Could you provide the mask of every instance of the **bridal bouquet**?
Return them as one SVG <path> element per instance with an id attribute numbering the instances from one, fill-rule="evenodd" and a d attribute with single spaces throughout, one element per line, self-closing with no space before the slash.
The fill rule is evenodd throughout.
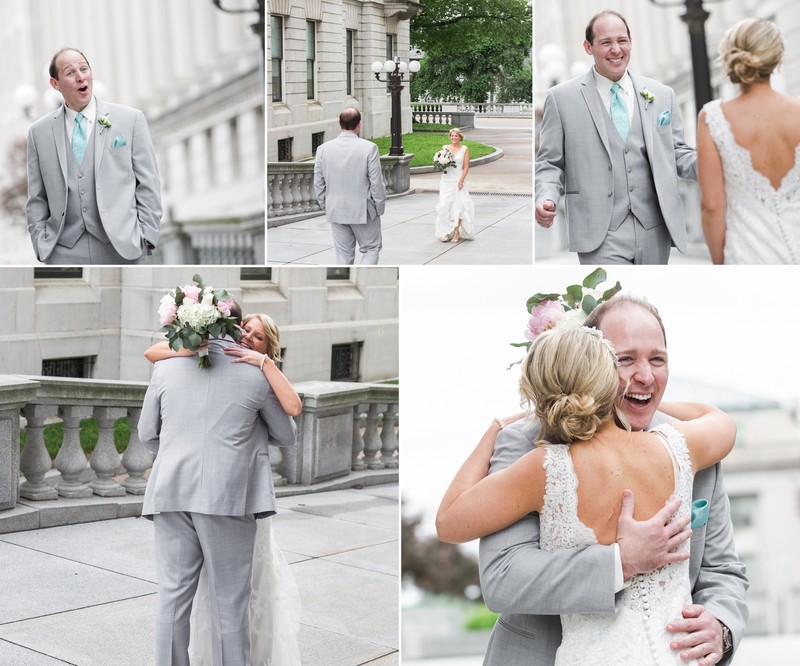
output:
<path id="1" fill-rule="evenodd" d="M 446 147 L 434 154 L 433 161 L 434 170 L 445 172 L 449 168 L 455 166 L 456 164 L 453 154 Z"/>
<path id="2" fill-rule="evenodd" d="M 541 333 L 554 328 L 578 328 L 582 326 L 591 312 L 601 303 L 607 300 L 622 289 L 619 282 L 609 289 L 603 290 L 597 287 L 607 280 L 606 272 L 602 268 L 598 268 L 583 279 L 582 284 L 567 286 L 564 294 L 552 293 L 547 294 L 537 293 L 528 299 L 526 306 L 530 315 L 524 335 L 527 341 L 519 343 L 510 343 L 516 347 L 523 347 L 528 350 L 533 340 Z"/>
<path id="3" fill-rule="evenodd" d="M 158 312 L 162 329 L 169 341 L 170 348 L 177 351 L 182 346 L 193 351 L 199 349 L 209 336 L 217 338 L 228 335 L 238 341 L 241 337 L 237 319 L 231 316 L 231 311 L 234 301 L 225 290 L 217 290 L 205 284 L 201 276 L 197 274 L 192 277 L 194 283 L 176 287 L 174 291 L 167 292 L 162 298 Z M 199 367 L 206 368 L 212 365 L 206 349 L 201 350 L 198 363 Z"/>

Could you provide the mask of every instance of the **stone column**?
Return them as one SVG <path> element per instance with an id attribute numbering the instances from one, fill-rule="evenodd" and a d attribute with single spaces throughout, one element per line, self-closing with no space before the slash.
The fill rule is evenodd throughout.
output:
<path id="1" fill-rule="evenodd" d="M 56 467 L 61 474 L 61 480 L 55 485 L 59 495 L 70 499 L 90 497 L 93 493 L 88 484 L 80 481 L 80 475 L 88 467 L 86 457 L 81 447 L 80 440 L 80 420 L 92 417 L 93 407 L 81 405 L 68 405 L 60 408 L 60 412 L 63 422 L 64 437 L 61 447 L 55 461 Z"/>
<path id="2" fill-rule="evenodd" d="M 0 510 L 14 508 L 17 502 L 19 490 L 19 472 L 20 468 L 19 445 L 19 425 L 20 409 L 29 402 L 35 399 L 39 383 L 12 377 L 1 377 L 0 382 Z"/>
<path id="3" fill-rule="evenodd" d="M 396 469 L 399 466 L 398 459 L 393 455 L 398 449 L 399 444 L 397 436 L 394 430 L 397 414 L 398 404 L 388 404 L 384 413 L 381 434 L 382 447 L 381 448 L 381 460 L 386 468 Z"/>
<path id="4" fill-rule="evenodd" d="M 383 469 L 383 464 L 378 458 L 378 453 L 380 452 L 382 444 L 378 432 L 377 424 L 379 417 L 378 403 L 370 403 L 367 411 L 366 424 L 364 435 L 364 461 L 369 469 Z"/>
<path id="5" fill-rule="evenodd" d="M 153 454 L 144 447 L 140 440 L 138 433 L 138 423 L 142 408 L 129 408 L 128 413 L 131 420 L 131 434 L 129 443 L 122 457 L 122 463 L 129 476 L 122 484 L 129 494 L 138 495 L 143 495 L 146 489 L 147 481 L 144 477 L 145 471 L 151 467 L 154 459 Z"/>
<path id="6" fill-rule="evenodd" d="M 26 430 L 27 434 L 25 446 L 20 456 L 20 468 L 26 479 L 20 487 L 20 496 L 32 500 L 46 500 L 57 499 L 58 492 L 44 481 L 44 476 L 52 468 L 52 461 L 46 448 L 43 433 L 45 419 L 57 415 L 58 409 L 56 405 L 28 404 L 22 409 L 27 422 Z"/>
<path id="7" fill-rule="evenodd" d="M 113 497 L 125 495 L 125 489 L 112 478 L 119 468 L 120 458 L 114 443 L 114 429 L 117 419 L 124 417 L 127 413 L 127 409 L 123 407 L 96 407 L 95 416 L 98 420 L 98 442 L 91 458 L 90 464 L 96 475 L 96 479 L 89 484 L 95 494 L 104 497 Z"/>
<path id="8" fill-rule="evenodd" d="M 361 415 L 362 411 L 360 405 L 356 405 L 353 409 L 353 415 L 352 460 L 351 469 L 354 471 L 362 471 L 368 468 L 365 464 L 361 455 L 364 450 L 364 442 L 361 431 Z"/>

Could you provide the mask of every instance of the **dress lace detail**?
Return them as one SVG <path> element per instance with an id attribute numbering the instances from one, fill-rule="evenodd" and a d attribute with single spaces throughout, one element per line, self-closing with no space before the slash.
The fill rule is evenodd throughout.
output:
<path id="1" fill-rule="evenodd" d="M 562 616 L 563 638 L 555 659 L 556 666 L 595 664 L 613 664 L 617 666 L 696 664 L 696 661 L 684 662 L 668 648 L 675 635 L 667 633 L 664 628 L 668 622 L 680 618 L 681 608 L 692 602 L 687 561 L 665 566 L 651 573 L 635 576 L 622 594 L 621 606 L 616 614 L 572 614 Z M 594 532 L 578 518 L 578 480 L 575 474 L 568 445 L 549 445 L 545 454 L 546 490 L 540 520 L 542 550 L 577 548 L 598 543 Z M 666 424 L 653 429 L 661 434 L 673 460 L 675 471 L 675 494 L 682 499 L 681 506 L 671 520 L 676 520 L 690 511 L 693 478 L 689 454 L 683 437 L 671 426 Z M 681 546 L 681 550 L 689 550 L 688 540 Z"/>
<path id="2" fill-rule="evenodd" d="M 440 181 L 440 194 L 436 209 L 436 216 L 435 235 L 440 238 L 453 231 L 459 219 L 461 219 L 460 237 L 467 240 L 474 240 L 474 205 L 469 194 L 467 181 L 459 191 L 458 184 L 463 172 L 464 157 L 466 148 L 462 147 L 454 156 L 456 166 L 448 168 L 442 175 Z"/>
<path id="3" fill-rule="evenodd" d="M 778 189 L 774 188 L 768 178 L 753 168 L 751 153 L 736 142 L 732 129 L 722 110 L 720 100 L 714 100 L 703 107 L 710 134 L 720 154 L 724 174 L 726 205 L 726 234 L 724 251 L 725 263 L 740 264 L 797 264 L 800 259 L 800 144 L 795 148 L 795 163 L 784 177 Z"/>
<path id="4" fill-rule="evenodd" d="M 299 593 L 294 577 L 284 556 L 277 544 L 271 525 L 271 518 L 258 520 L 255 540 L 250 608 L 251 636 L 251 665 L 256 666 L 300 666 L 298 638 L 301 610 Z M 191 666 L 212 666 L 211 619 L 210 603 L 206 570 L 203 566 L 192 608 L 189 654 Z"/>

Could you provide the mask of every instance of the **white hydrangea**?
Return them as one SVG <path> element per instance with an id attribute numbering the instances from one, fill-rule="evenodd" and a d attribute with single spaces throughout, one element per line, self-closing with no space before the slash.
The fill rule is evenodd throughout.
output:
<path id="1" fill-rule="evenodd" d="M 199 330 L 218 320 L 220 316 L 220 312 L 210 301 L 206 302 L 205 295 L 201 303 L 186 302 L 179 307 L 177 313 L 177 317 L 179 321 L 195 330 Z"/>

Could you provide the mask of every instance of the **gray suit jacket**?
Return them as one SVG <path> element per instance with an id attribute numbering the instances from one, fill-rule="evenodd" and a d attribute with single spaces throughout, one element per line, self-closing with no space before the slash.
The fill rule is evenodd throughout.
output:
<path id="1" fill-rule="evenodd" d="M 97 117 L 106 116 L 112 124 L 104 128 L 99 122 L 95 124 L 95 173 L 97 202 L 103 227 L 116 251 L 125 259 L 134 260 L 142 255 L 142 239 L 155 247 L 158 241 L 161 217 L 160 184 L 155 152 L 144 115 L 141 111 L 124 105 L 106 103 L 96 97 Z M 49 257 L 63 229 L 67 205 L 67 142 L 64 105 L 33 123 L 28 132 L 28 178 L 27 225 L 38 259 L 43 262 Z M 114 139 L 121 134 L 125 137 L 125 144 L 114 146 Z"/>
<path id="2" fill-rule="evenodd" d="M 268 442 L 286 446 L 294 445 L 296 428 L 293 419 L 286 415 L 273 391 L 258 368 L 245 364 L 232 363 L 222 350 L 233 342 L 229 339 L 209 341 L 209 355 L 214 365 L 210 368 L 199 369 L 196 357 L 178 357 L 161 361 L 156 364 L 145 398 L 139 423 L 139 435 L 142 442 L 156 457 L 146 489 L 142 515 L 171 511 L 184 511 L 215 515 L 234 516 L 275 513 L 272 476 L 267 446 Z"/>
<path id="3" fill-rule="evenodd" d="M 609 141 L 604 117 L 607 113 L 598 94 L 593 71 L 554 87 L 547 92 L 540 130 L 540 145 L 536 160 L 535 175 L 536 202 L 548 199 L 558 204 L 562 196 L 566 194 L 566 211 L 571 251 L 589 252 L 598 248 L 608 232 L 611 222 L 613 179 L 611 172 Z M 686 251 L 687 237 L 678 186 L 677 177 L 696 180 L 696 151 L 684 143 L 679 109 L 672 89 L 652 79 L 631 75 L 643 129 L 646 148 L 661 211 L 674 244 L 682 252 Z M 656 96 L 645 110 L 645 100 L 639 93 L 646 88 Z M 667 110 L 672 122 L 659 126 L 658 120 Z"/>
<path id="4" fill-rule="evenodd" d="M 317 149 L 315 161 L 314 180 L 315 194 L 320 206 L 325 212 L 329 223 L 346 224 L 364 224 L 377 218 L 384 213 L 386 194 L 377 146 L 371 142 L 360 138 L 353 132 L 344 131 L 335 139 L 325 143 Z"/>
<path id="5" fill-rule="evenodd" d="M 580 549 L 546 552 L 539 549 L 539 517 L 534 512 L 508 528 L 482 539 L 480 543 L 481 587 L 487 607 L 501 614 L 492 632 L 484 663 L 493 666 L 554 664 L 555 652 L 561 641 L 560 615 L 572 613 L 614 613 L 622 596 L 614 593 L 614 546 L 595 545 Z M 692 530 L 690 572 L 694 603 L 700 604 L 730 629 L 736 647 L 742 636 L 749 613 L 744 599 L 748 583 L 734 547 L 729 501 L 724 489 L 720 465 L 696 473 L 693 492 L 694 498 L 707 498 L 711 507 L 706 527 Z M 500 431 L 491 464 L 492 472 L 509 466 L 533 447 L 539 428 L 529 420 L 521 420 Z M 657 415 L 657 422 L 668 420 L 661 415 Z"/>

